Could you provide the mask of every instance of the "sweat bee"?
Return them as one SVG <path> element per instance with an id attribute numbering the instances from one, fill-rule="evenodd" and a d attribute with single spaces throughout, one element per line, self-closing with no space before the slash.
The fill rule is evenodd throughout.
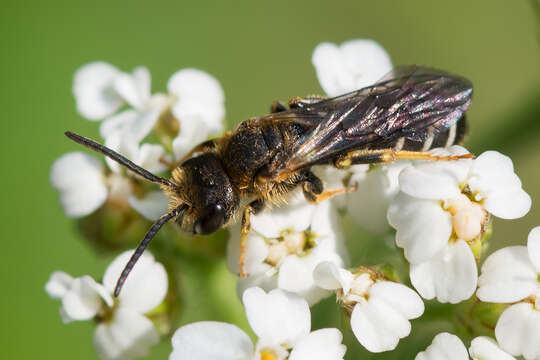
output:
<path id="1" fill-rule="evenodd" d="M 133 172 L 152 182 L 157 183 L 169 198 L 169 211 L 157 220 L 143 238 L 118 279 L 115 292 L 117 296 L 134 265 L 157 232 L 167 221 L 174 220 L 183 231 L 198 234 L 210 234 L 231 223 L 237 215 L 241 217 L 241 237 L 240 276 L 246 276 L 244 269 L 246 240 L 250 230 L 250 215 L 259 212 L 268 204 L 286 200 L 288 193 L 300 185 L 307 201 L 316 202 L 346 191 L 342 189 L 325 190 L 322 181 L 310 170 L 313 165 L 326 165 L 344 169 L 355 164 L 382 163 L 402 159 L 433 160 L 454 160 L 473 156 L 435 156 L 427 151 L 435 147 L 446 147 L 461 141 L 466 131 L 466 121 L 464 113 L 470 105 L 473 85 L 466 78 L 430 68 L 413 65 L 397 67 L 375 84 L 334 98 L 308 97 L 289 100 L 288 107 L 276 102 L 271 105 L 271 114 L 251 118 L 240 123 L 234 131 L 199 144 L 173 169 L 171 178 L 167 179 L 155 175 L 140 167 L 116 152 L 94 141 L 71 132 L 64 133 L 71 139 L 114 160 Z"/>

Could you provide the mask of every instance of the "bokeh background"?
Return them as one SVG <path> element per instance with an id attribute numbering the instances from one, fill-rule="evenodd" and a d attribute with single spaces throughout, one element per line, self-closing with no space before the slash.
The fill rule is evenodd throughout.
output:
<path id="1" fill-rule="evenodd" d="M 163 91 L 170 74 L 183 67 L 196 67 L 209 72 L 219 79 L 226 93 L 227 121 L 230 127 L 249 117 L 267 112 L 270 101 L 321 92 L 310 62 L 312 49 L 322 41 L 340 42 L 355 38 L 372 38 L 384 46 L 395 64 L 420 63 L 459 73 L 471 79 L 475 86 L 475 95 L 469 118 L 471 130 L 466 145 L 475 153 L 494 148 L 511 156 L 526 189 L 533 198 L 533 208 L 526 217 L 513 221 L 495 221 L 491 250 L 510 243 L 524 243 L 529 229 L 540 223 L 540 36 L 538 1 L 514 0 L 471 1 L 467 0 L 441 1 L 198 1 L 36 1 L 2 0 L 0 14 L 0 99 L 2 175 L 0 179 L 2 195 L 1 207 L 2 245 L 0 252 L 0 357 L 7 359 L 96 359 L 91 340 L 94 326 L 90 323 L 62 324 L 58 315 L 59 302 L 48 299 L 43 286 L 53 270 L 61 269 L 77 276 L 89 274 L 99 279 L 111 257 L 98 255 L 78 234 L 72 221 L 64 216 L 49 181 L 49 170 L 53 161 L 63 153 L 80 148 L 64 137 L 63 133 L 67 128 L 97 139 L 98 125 L 81 118 L 76 112 L 71 90 L 72 75 L 79 66 L 92 60 L 105 60 L 127 71 L 138 65 L 146 65 L 151 70 L 153 91 Z M 186 284 L 183 321 L 212 320 L 231 321 L 247 329 L 242 309 L 235 296 L 234 278 L 226 272 L 222 258 L 202 258 L 196 266 L 203 277 Z M 331 299 L 320 306 L 331 312 L 334 323 L 323 323 L 324 315 L 314 319 L 314 327 L 339 325 L 338 311 Z M 428 336 L 411 338 L 406 349 L 421 349 L 431 342 L 433 335 L 444 328 L 438 327 Z M 149 358 L 162 359 L 168 356 L 170 344 L 166 342 L 155 348 Z M 365 358 L 358 348 L 350 348 L 348 359 Z M 349 233 L 349 241 L 362 241 L 361 234 Z M 413 358 L 401 352 L 400 358 Z"/>

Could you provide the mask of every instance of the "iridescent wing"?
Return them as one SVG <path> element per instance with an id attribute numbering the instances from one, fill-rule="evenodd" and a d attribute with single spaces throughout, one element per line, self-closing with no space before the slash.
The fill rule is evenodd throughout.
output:
<path id="1" fill-rule="evenodd" d="M 272 114 L 272 121 L 299 122 L 309 129 L 296 140 L 290 151 L 280 164 L 273 164 L 271 173 L 289 172 L 325 162 L 353 150 L 374 147 L 378 144 L 402 137 L 414 141 L 423 142 L 429 135 L 437 133 L 449 127 L 457 121 L 469 107 L 472 94 L 472 83 L 465 78 L 434 69 L 414 65 L 396 68 L 372 86 L 340 96 L 314 103 L 300 103 L 299 108 L 282 113 Z"/>

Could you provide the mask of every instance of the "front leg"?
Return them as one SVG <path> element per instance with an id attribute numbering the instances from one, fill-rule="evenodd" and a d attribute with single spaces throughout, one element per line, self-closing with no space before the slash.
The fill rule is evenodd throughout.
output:
<path id="1" fill-rule="evenodd" d="M 264 199 L 258 199 L 253 201 L 244 208 L 241 224 L 241 239 L 240 244 L 239 267 L 239 276 L 243 278 L 247 278 L 247 274 L 245 270 L 245 257 L 247 241 L 247 237 L 251 231 L 250 215 L 259 213 L 264 207 Z"/>

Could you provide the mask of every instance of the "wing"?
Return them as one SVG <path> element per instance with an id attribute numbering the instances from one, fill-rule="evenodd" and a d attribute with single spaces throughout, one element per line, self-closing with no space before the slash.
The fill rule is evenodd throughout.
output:
<path id="1" fill-rule="evenodd" d="M 472 84 L 465 78 L 434 69 L 414 65 L 396 68 L 372 86 L 337 97 L 315 103 L 300 104 L 299 108 L 276 116 L 275 121 L 302 121 L 309 129 L 296 140 L 289 153 L 280 164 L 276 164 L 271 173 L 290 172 L 324 162 L 355 149 L 369 148 L 369 145 L 403 137 L 415 141 L 422 142 L 429 136 L 449 127 L 457 121 L 469 107 L 472 94 Z"/>

